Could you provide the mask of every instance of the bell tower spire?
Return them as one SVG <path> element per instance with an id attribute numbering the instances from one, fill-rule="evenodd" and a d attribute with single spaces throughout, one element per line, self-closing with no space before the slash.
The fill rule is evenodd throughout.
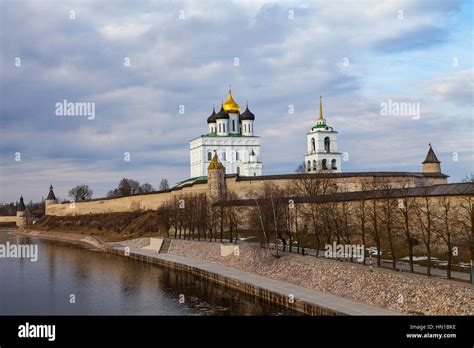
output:
<path id="1" fill-rule="evenodd" d="M 320 111 L 319 120 L 323 120 L 323 116 L 322 101 L 322 96 L 320 96 Z"/>

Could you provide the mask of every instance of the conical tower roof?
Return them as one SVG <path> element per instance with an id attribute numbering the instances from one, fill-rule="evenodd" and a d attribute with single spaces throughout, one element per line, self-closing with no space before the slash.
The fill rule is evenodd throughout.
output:
<path id="1" fill-rule="evenodd" d="M 432 148 L 431 144 L 429 144 L 429 149 L 425 159 L 422 163 L 424 164 L 427 163 L 441 163 L 438 159 Z"/>
<path id="2" fill-rule="evenodd" d="M 215 153 L 208 167 L 208 170 L 216 169 L 220 169 L 224 168 L 223 164 L 219 161 L 217 154 L 218 153 Z"/>
<path id="3" fill-rule="evenodd" d="M 25 211 L 26 208 L 24 202 L 23 198 L 21 195 L 20 200 L 17 211 Z"/>
<path id="4" fill-rule="evenodd" d="M 49 193 L 46 199 L 47 200 L 57 200 L 53 191 L 53 186 L 51 185 L 50 184 Z"/>

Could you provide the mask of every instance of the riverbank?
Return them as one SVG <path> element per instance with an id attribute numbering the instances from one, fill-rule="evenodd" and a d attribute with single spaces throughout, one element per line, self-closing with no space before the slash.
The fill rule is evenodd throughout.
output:
<path id="1" fill-rule="evenodd" d="M 108 248 L 105 242 L 96 237 L 82 234 L 78 233 L 43 231 L 17 229 L 15 234 L 24 236 L 41 238 L 43 239 L 69 243 L 75 244 L 86 245 L 93 248 L 105 251 Z"/>
<path id="2" fill-rule="evenodd" d="M 240 245 L 238 255 L 221 256 L 219 243 L 180 240 L 171 244 L 170 253 L 187 257 L 193 259 L 204 260 L 243 270 L 250 273 L 259 275 L 319 291 L 355 301 L 397 312 L 419 315 L 474 315 L 474 291 L 469 284 L 430 278 L 420 275 L 401 273 L 375 267 L 371 268 L 353 263 L 286 253 L 279 258 L 275 258 L 268 249 L 263 249 L 252 243 L 245 243 Z"/>
<path id="3" fill-rule="evenodd" d="M 350 263 L 305 256 L 284 254 L 279 259 L 272 256 L 269 250 L 263 249 L 252 243 L 239 244 L 239 253 L 222 256 L 220 243 L 215 243 L 179 240 L 172 240 L 166 254 L 200 264 L 184 266 L 183 262 L 167 259 L 165 254 L 158 254 L 158 250 L 144 250 L 150 243 L 150 238 L 141 238 L 128 241 L 105 244 L 95 238 L 78 234 L 47 232 L 53 234 L 58 240 L 79 239 L 92 245 L 99 243 L 102 249 L 124 256 L 124 247 L 129 247 L 130 256 L 141 260 L 188 271 L 229 287 L 238 288 L 261 298 L 279 303 L 285 302 L 291 309 L 299 305 L 298 311 L 310 314 L 323 314 L 320 310 L 325 307 L 328 311 L 324 314 L 355 314 L 342 311 L 330 310 L 320 301 L 313 304 L 317 310 L 304 305 L 304 301 L 288 291 L 280 292 L 258 284 L 250 284 L 226 275 L 217 273 L 201 267 L 203 262 L 210 265 L 226 267 L 235 271 L 239 271 L 291 286 L 296 286 L 302 289 L 315 292 L 315 298 L 320 300 L 325 298 L 321 294 L 334 297 L 344 301 L 350 301 L 392 314 L 402 313 L 407 314 L 438 315 L 474 315 L 474 292 L 469 285 L 453 283 L 410 274 L 401 274 L 375 267 L 372 271 L 366 267 Z M 22 234 L 50 237 L 44 231 L 29 231 Z M 296 305 L 288 303 L 290 293 L 294 296 Z M 274 295 L 264 294 L 268 291 Z"/>

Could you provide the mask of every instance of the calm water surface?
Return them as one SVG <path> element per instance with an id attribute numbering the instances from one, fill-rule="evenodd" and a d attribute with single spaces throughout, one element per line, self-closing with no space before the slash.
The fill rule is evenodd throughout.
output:
<path id="1" fill-rule="evenodd" d="M 32 263 L 30 259 L 0 258 L 0 315 L 66 315 L 70 314 L 83 315 L 270 315 L 297 314 L 278 306 L 262 302 L 250 296 L 205 281 L 189 274 L 163 268 L 69 244 L 52 242 L 34 238 L 13 235 L 14 229 L 0 228 L 0 244 L 4 244 L 8 241 L 12 244 L 38 244 L 38 260 Z M 70 294 L 75 294 L 76 303 L 70 304 Z M 180 303 L 180 294 L 184 294 L 185 303 Z"/>

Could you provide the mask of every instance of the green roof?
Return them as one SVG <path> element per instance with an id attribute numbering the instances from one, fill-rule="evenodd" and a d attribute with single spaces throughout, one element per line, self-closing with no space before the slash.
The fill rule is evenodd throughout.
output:
<path id="1" fill-rule="evenodd" d="M 239 134 L 230 134 L 223 136 L 225 135 L 218 135 L 215 133 L 210 133 L 206 134 L 200 136 L 202 137 L 258 137 L 256 136 L 251 136 Z"/>

